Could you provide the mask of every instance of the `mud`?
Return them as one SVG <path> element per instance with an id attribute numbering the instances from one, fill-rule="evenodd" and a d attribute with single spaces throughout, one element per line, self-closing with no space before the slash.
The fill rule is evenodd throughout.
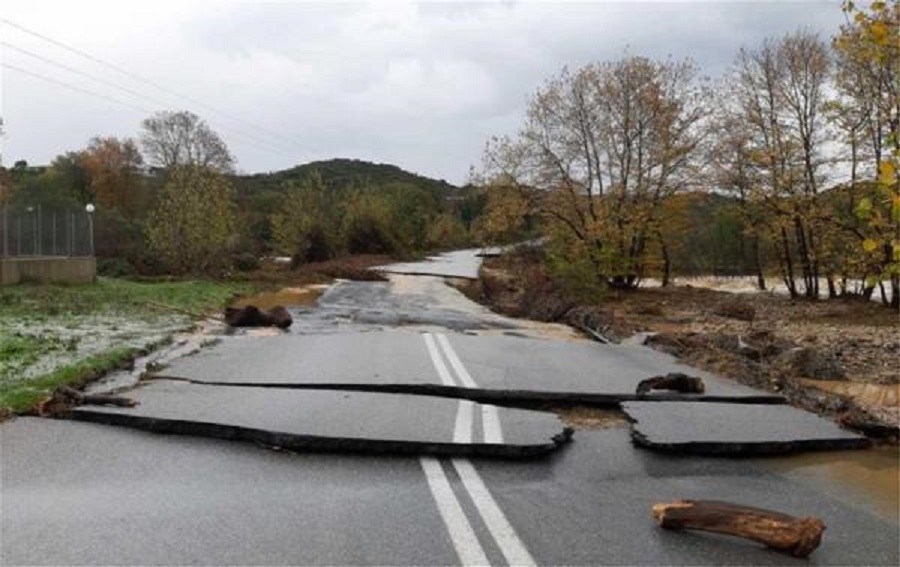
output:
<path id="1" fill-rule="evenodd" d="M 762 465 L 791 478 L 825 487 L 832 496 L 842 499 L 853 505 L 860 504 L 854 500 L 864 500 L 868 507 L 877 510 L 883 518 L 900 524 L 900 452 L 896 446 L 881 446 L 861 451 L 843 451 L 824 453 L 815 453 L 767 459 L 761 462 Z"/>
<path id="2" fill-rule="evenodd" d="M 624 428 L 628 426 L 628 422 L 623 413 L 618 410 L 581 406 L 573 407 L 555 407 L 550 409 L 558 415 L 563 423 L 577 431 L 582 430 L 600 430 Z"/>
<path id="3" fill-rule="evenodd" d="M 263 292 L 255 295 L 240 298 L 232 303 L 231 307 L 239 308 L 253 305 L 265 311 L 277 306 L 291 307 L 296 306 L 310 306 L 315 305 L 318 299 L 328 286 L 319 284 L 300 287 L 287 287 L 274 291 Z"/>

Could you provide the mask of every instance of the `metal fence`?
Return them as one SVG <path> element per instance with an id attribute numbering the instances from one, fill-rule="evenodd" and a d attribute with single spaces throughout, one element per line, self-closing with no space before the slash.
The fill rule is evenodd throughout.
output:
<path id="1" fill-rule="evenodd" d="M 68 207 L 54 207 L 38 205 L 0 205 L 0 257 L 79 256 L 94 256 L 93 225 L 93 217 L 87 210 Z"/>

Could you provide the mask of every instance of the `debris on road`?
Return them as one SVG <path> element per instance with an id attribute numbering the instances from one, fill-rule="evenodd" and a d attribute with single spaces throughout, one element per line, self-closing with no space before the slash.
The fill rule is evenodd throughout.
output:
<path id="1" fill-rule="evenodd" d="M 274 326 L 282 329 L 286 329 L 292 325 L 293 321 L 292 317 L 285 307 L 281 306 L 276 306 L 271 309 L 264 311 L 253 305 L 249 305 L 241 308 L 230 307 L 226 308 L 224 315 L 226 323 L 233 327 L 267 327 Z"/>
<path id="2" fill-rule="evenodd" d="M 822 520 L 813 517 L 799 518 L 768 510 L 718 501 L 701 501 L 680 500 L 667 504 L 655 504 L 651 512 L 662 528 L 675 530 L 688 529 L 711 532 L 735 536 L 756 541 L 776 550 L 796 557 L 805 558 L 820 545 L 823 533 L 826 528 Z"/>
<path id="3" fill-rule="evenodd" d="M 705 386 L 703 381 L 700 377 L 689 376 L 683 373 L 669 373 L 663 376 L 655 376 L 641 381 L 636 388 L 636 394 L 646 394 L 653 390 L 668 390 L 683 393 L 692 393 L 703 394 L 705 391 Z"/>
<path id="4" fill-rule="evenodd" d="M 68 386 L 63 385 L 56 388 L 49 397 L 38 404 L 38 415 L 45 417 L 53 416 L 70 410 L 76 406 L 83 405 L 108 405 L 122 407 L 133 407 L 138 404 L 135 400 L 125 397 L 103 394 L 87 394 Z"/>

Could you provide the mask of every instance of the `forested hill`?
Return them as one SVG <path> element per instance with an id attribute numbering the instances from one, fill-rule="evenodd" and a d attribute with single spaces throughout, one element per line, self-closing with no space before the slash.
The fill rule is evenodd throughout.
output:
<path id="1" fill-rule="evenodd" d="M 255 193 L 265 191 L 280 191 L 287 187 L 308 178 L 317 171 L 327 186 L 338 188 L 353 186 L 382 186 L 398 184 L 412 185 L 436 193 L 456 193 L 461 189 L 443 180 L 437 180 L 404 170 L 395 165 L 375 163 L 353 159 L 338 158 L 334 159 L 312 162 L 281 171 L 248 175 L 237 175 L 234 180 L 239 193 Z"/>

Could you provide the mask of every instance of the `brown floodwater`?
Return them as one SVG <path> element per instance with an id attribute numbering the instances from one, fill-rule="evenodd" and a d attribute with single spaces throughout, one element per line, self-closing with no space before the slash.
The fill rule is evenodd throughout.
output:
<path id="1" fill-rule="evenodd" d="M 900 449 L 896 446 L 881 446 L 863 450 L 812 453 L 766 459 L 763 463 L 779 473 L 793 479 L 814 484 L 823 488 L 831 495 L 851 505 L 863 508 L 900 525 Z"/>
<path id="2" fill-rule="evenodd" d="M 900 384 L 874 384 L 845 381 L 832 381 L 802 380 L 805 384 L 837 394 L 849 397 L 864 405 L 895 407 L 900 406 Z"/>
<path id="3" fill-rule="evenodd" d="M 273 291 L 265 292 L 250 296 L 241 297 L 232 304 L 233 307 L 244 307 L 249 305 L 253 305 L 261 309 L 270 309 L 279 305 L 284 307 L 313 305 L 317 300 L 327 286 L 315 285 L 317 286 L 293 287 L 288 287 Z"/>

